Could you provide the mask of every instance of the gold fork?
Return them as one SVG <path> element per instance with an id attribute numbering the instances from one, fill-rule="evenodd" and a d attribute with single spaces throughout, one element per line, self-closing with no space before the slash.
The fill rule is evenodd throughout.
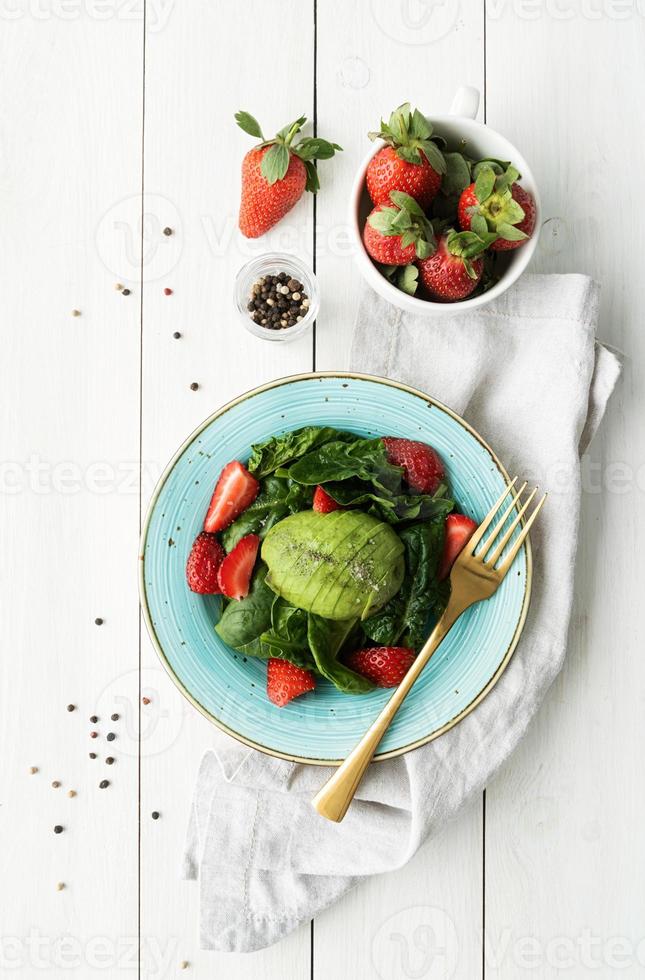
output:
<path id="1" fill-rule="evenodd" d="M 340 822 L 345 814 L 386 730 L 418 677 L 460 615 L 470 606 L 493 595 L 505 577 L 529 533 L 531 527 L 546 499 L 547 494 L 543 495 L 525 521 L 524 516 L 537 491 L 533 490 L 521 507 L 517 508 L 526 483 L 515 493 L 515 477 L 497 501 L 455 561 L 450 576 L 451 591 L 447 606 L 428 639 L 392 696 L 359 743 L 313 799 L 313 805 L 320 814 L 330 820 Z M 507 499 L 510 492 L 513 498 L 479 549 L 475 552 L 484 535 Z M 497 564 L 520 522 L 523 526 L 499 565 Z M 517 513 L 500 538 L 501 531 L 515 509 Z"/>

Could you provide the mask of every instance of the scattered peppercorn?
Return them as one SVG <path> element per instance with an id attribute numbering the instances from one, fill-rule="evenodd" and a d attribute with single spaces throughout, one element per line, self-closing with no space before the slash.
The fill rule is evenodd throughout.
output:
<path id="1" fill-rule="evenodd" d="M 104 620 L 100 617 L 96 617 L 94 623 L 95 621 L 95 625 L 99 626 L 103 624 Z"/>
<path id="2" fill-rule="evenodd" d="M 173 334 L 173 338 L 176 339 L 180 339 L 181 337 L 181 333 L 177 331 L 176 330 Z"/>
<path id="3" fill-rule="evenodd" d="M 30 769 L 30 774 L 35 774 L 39 772 L 38 767 L 34 766 L 31 766 Z"/>
<path id="4" fill-rule="evenodd" d="M 89 754 L 89 758 L 91 759 L 95 759 L 97 758 L 97 754 L 93 752 L 90 752 Z"/>
<path id="5" fill-rule="evenodd" d="M 62 882 L 58 882 L 56 887 L 57 891 L 61 891 L 64 890 L 65 886 L 66 885 Z"/>
<path id="6" fill-rule="evenodd" d="M 165 227 L 163 230 L 163 234 L 168 237 L 172 235 L 173 234 L 173 230 L 169 227 Z"/>
<path id="7" fill-rule="evenodd" d="M 91 731 L 90 733 L 90 737 L 94 739 L 98 737 L 98 732 L 94 731 Z"/>
<path id="8" fill-rule="evenodd" d="M 53 780 L 51 784 L 52 788 L 58 789 L 61 785 L 60 781 L 56 780 Z"/>
<path id="9" fill-rule="evenodd" d="M 193 382 L 192 384 L 191 382 L 190 389 L 193 391 L 197 391 L 199 387 L 199 385 L 197 382 Z"/>
<path id="10" fill-rule="evenodd" d="M 164 294 L 167 296 L 169 296 L 173 294 L 173 290 L 171 288 L 167 287 L 165 287 L 164 290 Z"/>
<path id="11" fill-rule="evenodd" d="M 114 757 L 109 756 L 107 757 L 106 757 L 105 761 L 107 765 L 111 765 L 113 764 L 115 760 Z"/>
<path id="12" fill-rule="evenodd" d="M 188 961 L 182 961 L 180 965 L 182 970 L 189 968 L 190 964 Z"/>
<path id="13" fill-rule="evenodd" d="M 112 742 L 110 741 L 114 741 L 116 737 L 115 733 L 111 732 L 110 731 L 107 735 L 107 741 Z"/>
<path id="14" fill-rule="evenodd" d="M 67 707 L 67 711 L 69 712 L 73 712 L 75 709 L 75 705 L 73 704 L 68 704 Z"/>
<path id="15" fill-rule="evenodd" d="M 55 825 L 53 829 L 55 834 L 59 834 L 63 832 L 63 827 L 60 825 Z"/>
<path id="16" fill-rule="evenodd" d="M 77 309 L 73 309 L 72 312 L 72 316 L 74 317 L 78 317 L 81 315 L 81 311 Z"/>
<path id="17" fill-rule="evenodd" d="M 92 724 L 95 724 L 99 721 L 98 716 L 94 715 L 92 715 L 89 719 Z"/>
<path id="18" fill-rule="evenodd" d="M 302 283 L 283 272 L 276 275 L 266 275 L 253 284 L 247 305 L 247 309 L 251 318 L 255 323 L 270 329 L 283 329 L 294 326 L 307 315 L 309 301 Z"/>
<path id="19" fill-rule="evenodd" d="M 152 819 L 154 820 L 158 820 L 160 816 L 160 813 L 157 811 L 153 811 L 151 815 Z"/>
<path id="20" fill-rule="evenodd" d="M 77 794 L 75 790 L 71 789 L 70 789 L 67 794 L 68 797 L 70 798 L 74 798 Z"/>
<path id="21" fill-rule="evenodd" d="M 122 291 L 125 287 L 120 283 L 116 283 L 115 286 L 115 290 L 120 291 Z"/>
<path id="22" fill-rule="evenodd" d="M 111 720 L 114 721 L 118 721 L 120 716 L 119 715 L 118 713 L 113 713 L 111 716 Z"/>
<path id="23" fill-rule="evenodd" d="M 99 783 L 99 788 L 103 789 L 108 787 L 109 785 L 109 781 L 105 779 Z"/>
<path id="24" fill-rule="evenodd" d="M 126 296 L 130 295 L 131 291 L 130 289 L 126 288 L 125 287 L 122 291 L 122 295 Z"/>
<path id="25" fill-rule="evenodd" d="M 142 699 L 142 703 L 145 705 L 147 705 L 151 703 L 150 698 L 144 696 Z"/>

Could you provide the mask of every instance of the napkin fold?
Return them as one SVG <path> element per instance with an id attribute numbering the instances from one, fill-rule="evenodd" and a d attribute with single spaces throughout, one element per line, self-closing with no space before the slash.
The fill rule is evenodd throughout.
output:
<path id="1" fill-rule="evenodd" d="M 510 664 L 491 693 L 458 725 L 428 745 L 370 768 L 344 821 L 339 826 L 323 819 L 311 808 L 311 798 L 333 770 L 279 761 L 236 745 L 206 752 L 199 769 L 186 839 L 183 876 L 200 881 L 200 941 L 203 949 L 249 951 L 270 945 L 329 905 L 365 876 L 397 869 L 474 794 L 479 792 L 516 746 L 563 663 L 572 601 L 580 496 L 580 456 L 595 433 L 621 370 L 618 356 L 595 342 L 599 289 L 587 276 L 525 276 L 498 301 L 472 313 L 431 319 L 401 313 L 370 291 L 363 296 L 355 328 L 350 369 L 398 380 L 425 391 L 461 414 L 494 448 L 509 470 L 551 492 L 532 534 L 534 565 L 532 598 L 524 632 Z"/>

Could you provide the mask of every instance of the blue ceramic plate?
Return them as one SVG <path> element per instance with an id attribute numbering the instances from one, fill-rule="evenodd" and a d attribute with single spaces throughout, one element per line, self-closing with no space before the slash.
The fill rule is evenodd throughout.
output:
<path id="1" fill-rule="evenodd" d="M 194 537 L 199 533 L 219 471 L 231 459 L 247 460 L 251 445 L 278 433 L 308 425 L 329 425 L 365 436 L 392 435 L 430 442 L 444 458 L 451 491 L 463 510 L 480 522 L 508 482 L 507 474 L 488 446 L 462 419 L 421 392 L 384 379 L 337 373 L 298 376 L 279 380 L 242 396 L 213 414 L 182 446 L 163 475 L 150 505 L 142 537 L 141 600 L 150 634 L 162 660 L 178 687 L 203 714 L 234 737 L 272 755 L 313 764 L 335 764 L 349 753 L 390 695 L 386 689 L 359 696 L 344 695 L 323 679 L 317 682 L 317 689 L 277 709 L 265 694 L 266 663 L 236 654 L 220 640 L 213 627 L 219 618 L 219 599 L 192 594 L 185 582 L 185 565 Z M 529 601 L 531 570 L 530 550 L 524 547 L 512 571 L 492 599 L 472 607 L 458 621 L 421 676 L 381 743 L 377 760 L 397 755 L 437 737 L 469 713 L 494 685 L 510 659 L 522 629 Z"/>

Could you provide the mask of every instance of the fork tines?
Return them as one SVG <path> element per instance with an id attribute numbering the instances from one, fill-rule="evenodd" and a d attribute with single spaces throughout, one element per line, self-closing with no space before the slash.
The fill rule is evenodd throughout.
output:
<path id="1" fill-rule="evenodd" d="M 534 488 L 521 505 L 521 497 L 527 487 L 526 481 L 516 490 L 516 476 L 506 488 L 471 538 L 467 546 L 467 553 L 482 561 L 488 568 L 493 569 L 501 575 L 505 575 L 528 535 L 529 531 L 548 495 L 544 493 L 534 506 L 529 516 L 524 518 L 539 489 Z M 499 566 L 497 564 L 519 524 L 522 528 Z M 497 516 L 497 521 L 482 545 L 478 547 L 485 533 Z M 500 516 L 500 512 L 510 493 L 512 498 Z M 515 515 L 509 525 L 504 527 L 513 513 Z"/>

